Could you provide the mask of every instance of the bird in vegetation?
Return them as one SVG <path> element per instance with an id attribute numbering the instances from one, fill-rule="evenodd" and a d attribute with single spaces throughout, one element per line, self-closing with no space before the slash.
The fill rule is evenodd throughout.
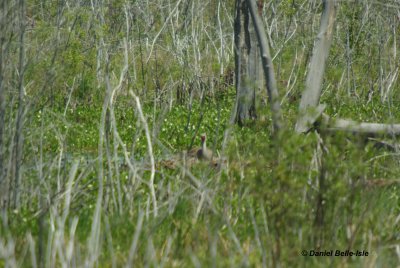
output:
<path id="1" fill-rule="evenodd" d="M 178 155 L 176 155 L 171 159 L 162 161 L 162 166 L 175 170 L 177 162 L 181 162 L 177 159 L 183 160 L 183 165 L 186 166 L 192 166 L 192 165 L 200 162 L 204 162 L 208 161 L 212 167 L 217 167 L 220 161 L 215 155 L 212 150 L 208 149 L 206 141 L 207 141 L 207 137 L 205 133 L 200 135 L 201 142 L 201 146 L 190 149 L 192 150 L 182 152 Z"/>
<path id="2" fill-rule="evenodd" d="M 200 147 L 198 146 L 195 147 L 190 150 L 184 152 L 183 154 L 185 158 L 188 158 L 196 160 L 211 160 L 211 159 L 213 156 L 213 152 L 209 149 L 207 148 L 206 141 L 206 134 L 204 133 L 200 135 L 201 141 L 201 145 Z"/>
<path id="3" fill-rule="evenodd" d="M 206 142 L 206 138 L 207 138 L 205 133 L 204 133 L 200 136 L 201 138 L 201 148 L 197 150 L 196 155 L 199 160 L 205 160 L 209 161 L 212 160 L 213 156 L 213 152 L 209 149 L 207 147 Z"/>

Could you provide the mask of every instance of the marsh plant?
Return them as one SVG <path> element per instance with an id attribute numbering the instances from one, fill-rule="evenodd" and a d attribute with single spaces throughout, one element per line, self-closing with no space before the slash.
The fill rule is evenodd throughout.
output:
<path id="1" fill-rule="evenodd" d="M 175 0 L 137 1 L 73 1 L 9 0 L 0 2 L 0 267 L 11 267 L 248 267 L 336 266 L 395 267 L 400 261 L 400 179 L 398 135 L 400 131 L 399 80 L 400 4 L 397 0 L 339 1 L 246 0 L 226 1 Z M 336 251 L 344 252 L 342 256 L 334 256 Z"/>

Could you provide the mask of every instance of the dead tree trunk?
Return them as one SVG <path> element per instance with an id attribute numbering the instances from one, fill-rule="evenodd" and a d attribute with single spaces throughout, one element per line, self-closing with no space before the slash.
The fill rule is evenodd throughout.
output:
<path id="1" fill-rule="evenodd" d="M 0 1 L 0 80 L 0 207 L 6 204 L 10 205 L 10 191 L 12 182 L 7 175 L 7 171 L 11 170 L 9 165 L 11 154 L 7 148 L 11 138 L 11 131 L 7 126 L 10 120 L 7 120 L 7 114 L 10 118 L 6 110 L 6 103 L 12 91 L 13 90 L 9 87 L 16 84 L 10 82 L 11 73 L 14 72 L 15 68 L 12 57 L 13 57 L 12 44 L 15 44 L 16 40 L 18 12 L 18 8 L 14 4 L 14 2 L 8 1 Z"/>
<path id="2" fill-rule="evenodd" d="M 260 56 L 256 38 L 250 17 L 248 6 L 245 0 L 236 0 L 236 6 L 235 27 L 234 31 L 235 37 L 235 75 L 236 97 L 237 107 L 235 120 L 240 126 L 247 120 L 251 120 L 257 118 L 256 111 L 255 101 L 256 99 L 256 90 L 262 82 L 262 78 L 259 66 L 260 66 Z"/>
<path id="3" fill-rule="evenodd" d="M 20 183 L 21 175 L 20 168 L 22 160 L 23 146 L 23 126 L 26 108 L 25 106 L 24 93 L 24 85 L 25 63 L 25 1 L 21 0 L 19 3 L 19 21 L 20 25 L 19 48 L 19 65 L 18 69 L 19 73 L 18 86 L 18 109 L 16 123 L 16 130 L 14 140 L 14 157 L 13 161 L 14 169 L 14 175 L 13 206 L 18 208 L 19 204 L 20 189 Z"/>
<path id="4" fill-rule="evenodd" d="M 6 37 L 7 23 L 5 19 L 0 25 L 0 187 L 2 187 L 2 183 L 4 178 L 4 169 L 3 165 L 4 149 L 4 143 L 3 136 L 5 126 L 4 122 L 5 114 L 5 98 L 6 96 L 4 88 L 4 68 L 5 56 L 7 47 Z M 0 14 L 2 18 L 6 17 L 5 14 L 6 7 L 5 1 L 2 1 L 0 5 Z"/>
<path id="5" fill-rule="evenodd" d="M 298 132 L 306 132 L 309 128 L 322 113 L 324 108 L 319 102 L 321 94 L 323 77 L 327 59 L 328 57 L 333 34 L 335 15 L 335 0 L 323 0 L 323 12 L 321 16 L 320 30 L 314 47 L 308 74 L 306 80 L 306 87 L 301 99 L 299 110 L 299 117 L 296 124 L 295 130 Z"/>
<path id="6" fill-rule="evenodd" d="M 268 94 L 271 105 L 272 119 L 274 128 L 274 132 L 278 132 L 281 128 L 282 122 L 281 118 L 282 118 L 280 105 L 278 92 L 277 87 L 272 60 L 270 53 L 266 35 L 262 22 L 259 17 L 257 13 L 256 3 L 252 0 L 247 0 L 248 5 L 251 15 L 255 30 L 258 41 L 264 75 L 266 81 Z"/>

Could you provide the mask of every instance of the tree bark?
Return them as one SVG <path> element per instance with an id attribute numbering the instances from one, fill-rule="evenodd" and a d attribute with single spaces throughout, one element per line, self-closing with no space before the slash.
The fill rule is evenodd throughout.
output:
<path id="1" fill-rule="evenodd" d="M 257 118 L 256 111 L 255 101 L 256 97 L 256 90 L 262 82 L 262 77 L 260 71 L 260 58 L 257 46 L 256 37 L 250 19 L 249 12 L 246 0 L 236 0 L 236 4 L 235 29 L 234 28 L 235 36 L 235 82 L 237 98 L 236 103 L 236 115 L 235 120 L 240 126 L 247 120 L 251 120 Z"/>
<path id="2" fill-rule="evenodd" d="M 6 95 L 5 93 L 3 79 L 4 81 L 3 71 L 4 63 L 4 56 L 6 48 L 6 41 L 5 30 L 7 26 L 5 22 L 0 25 L 0 186 L 1 188 L 4 176 L 3 158 L 4 154 L 4 149 L 3 151 L 4 146 L 3 135 L 4 131 L 5 105 L 5 99 Z M 0 5 L 0 13 L 3 18 L 4 16 L 5 4 L 3 1 Z"/>
<path id="3" fill-rule="evenodd" d="M 296 132 L 306 132 L 314 123 L 318 117 L 322 114 L 324 107 L 319 105 L 320 98 L 321 94 L 323 77 L 326 64 L 332 39 L 335 16 L 335 0 L 323 0 L 323 12 L 321 16 L 320 30 L 315 44 L 308 74 L 306 80 L 306 87 L 301 99 L 299 110 L 299 116 L 295 128 Z"/>
<path id="4" fill-rule="evenodd" d="M 6 150 L 9 140 L 6 134 L 6 101 L 9 94 L 6 92 L 11 92 L 9 85 L 5 80 L 7 78 L 7 74 L 15 67 L 10 64 L 11 60 L 10 58 L 12 53 L 9 53 L 11 44 L 15 42 L 15 31 L 13 31 L 18 10 L 7 1 L 0 1 L 0 26 L 0 206 L 5 203 L 9 203 L 7 200 L 7 190 L 12 187 L 10 185 L 6 186 L 6 169 L 8 159 L 6 159 L 9 155 Z"/>

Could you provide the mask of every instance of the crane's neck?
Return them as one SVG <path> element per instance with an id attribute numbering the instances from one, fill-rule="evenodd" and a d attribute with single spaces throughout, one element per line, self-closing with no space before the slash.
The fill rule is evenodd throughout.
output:
<path id="1" fill-rule="evenodd" d="M 207 150 L 206 142 L 206 138 L 204 136 L 202 139 L 202 148 L 203 152 Z"/>

